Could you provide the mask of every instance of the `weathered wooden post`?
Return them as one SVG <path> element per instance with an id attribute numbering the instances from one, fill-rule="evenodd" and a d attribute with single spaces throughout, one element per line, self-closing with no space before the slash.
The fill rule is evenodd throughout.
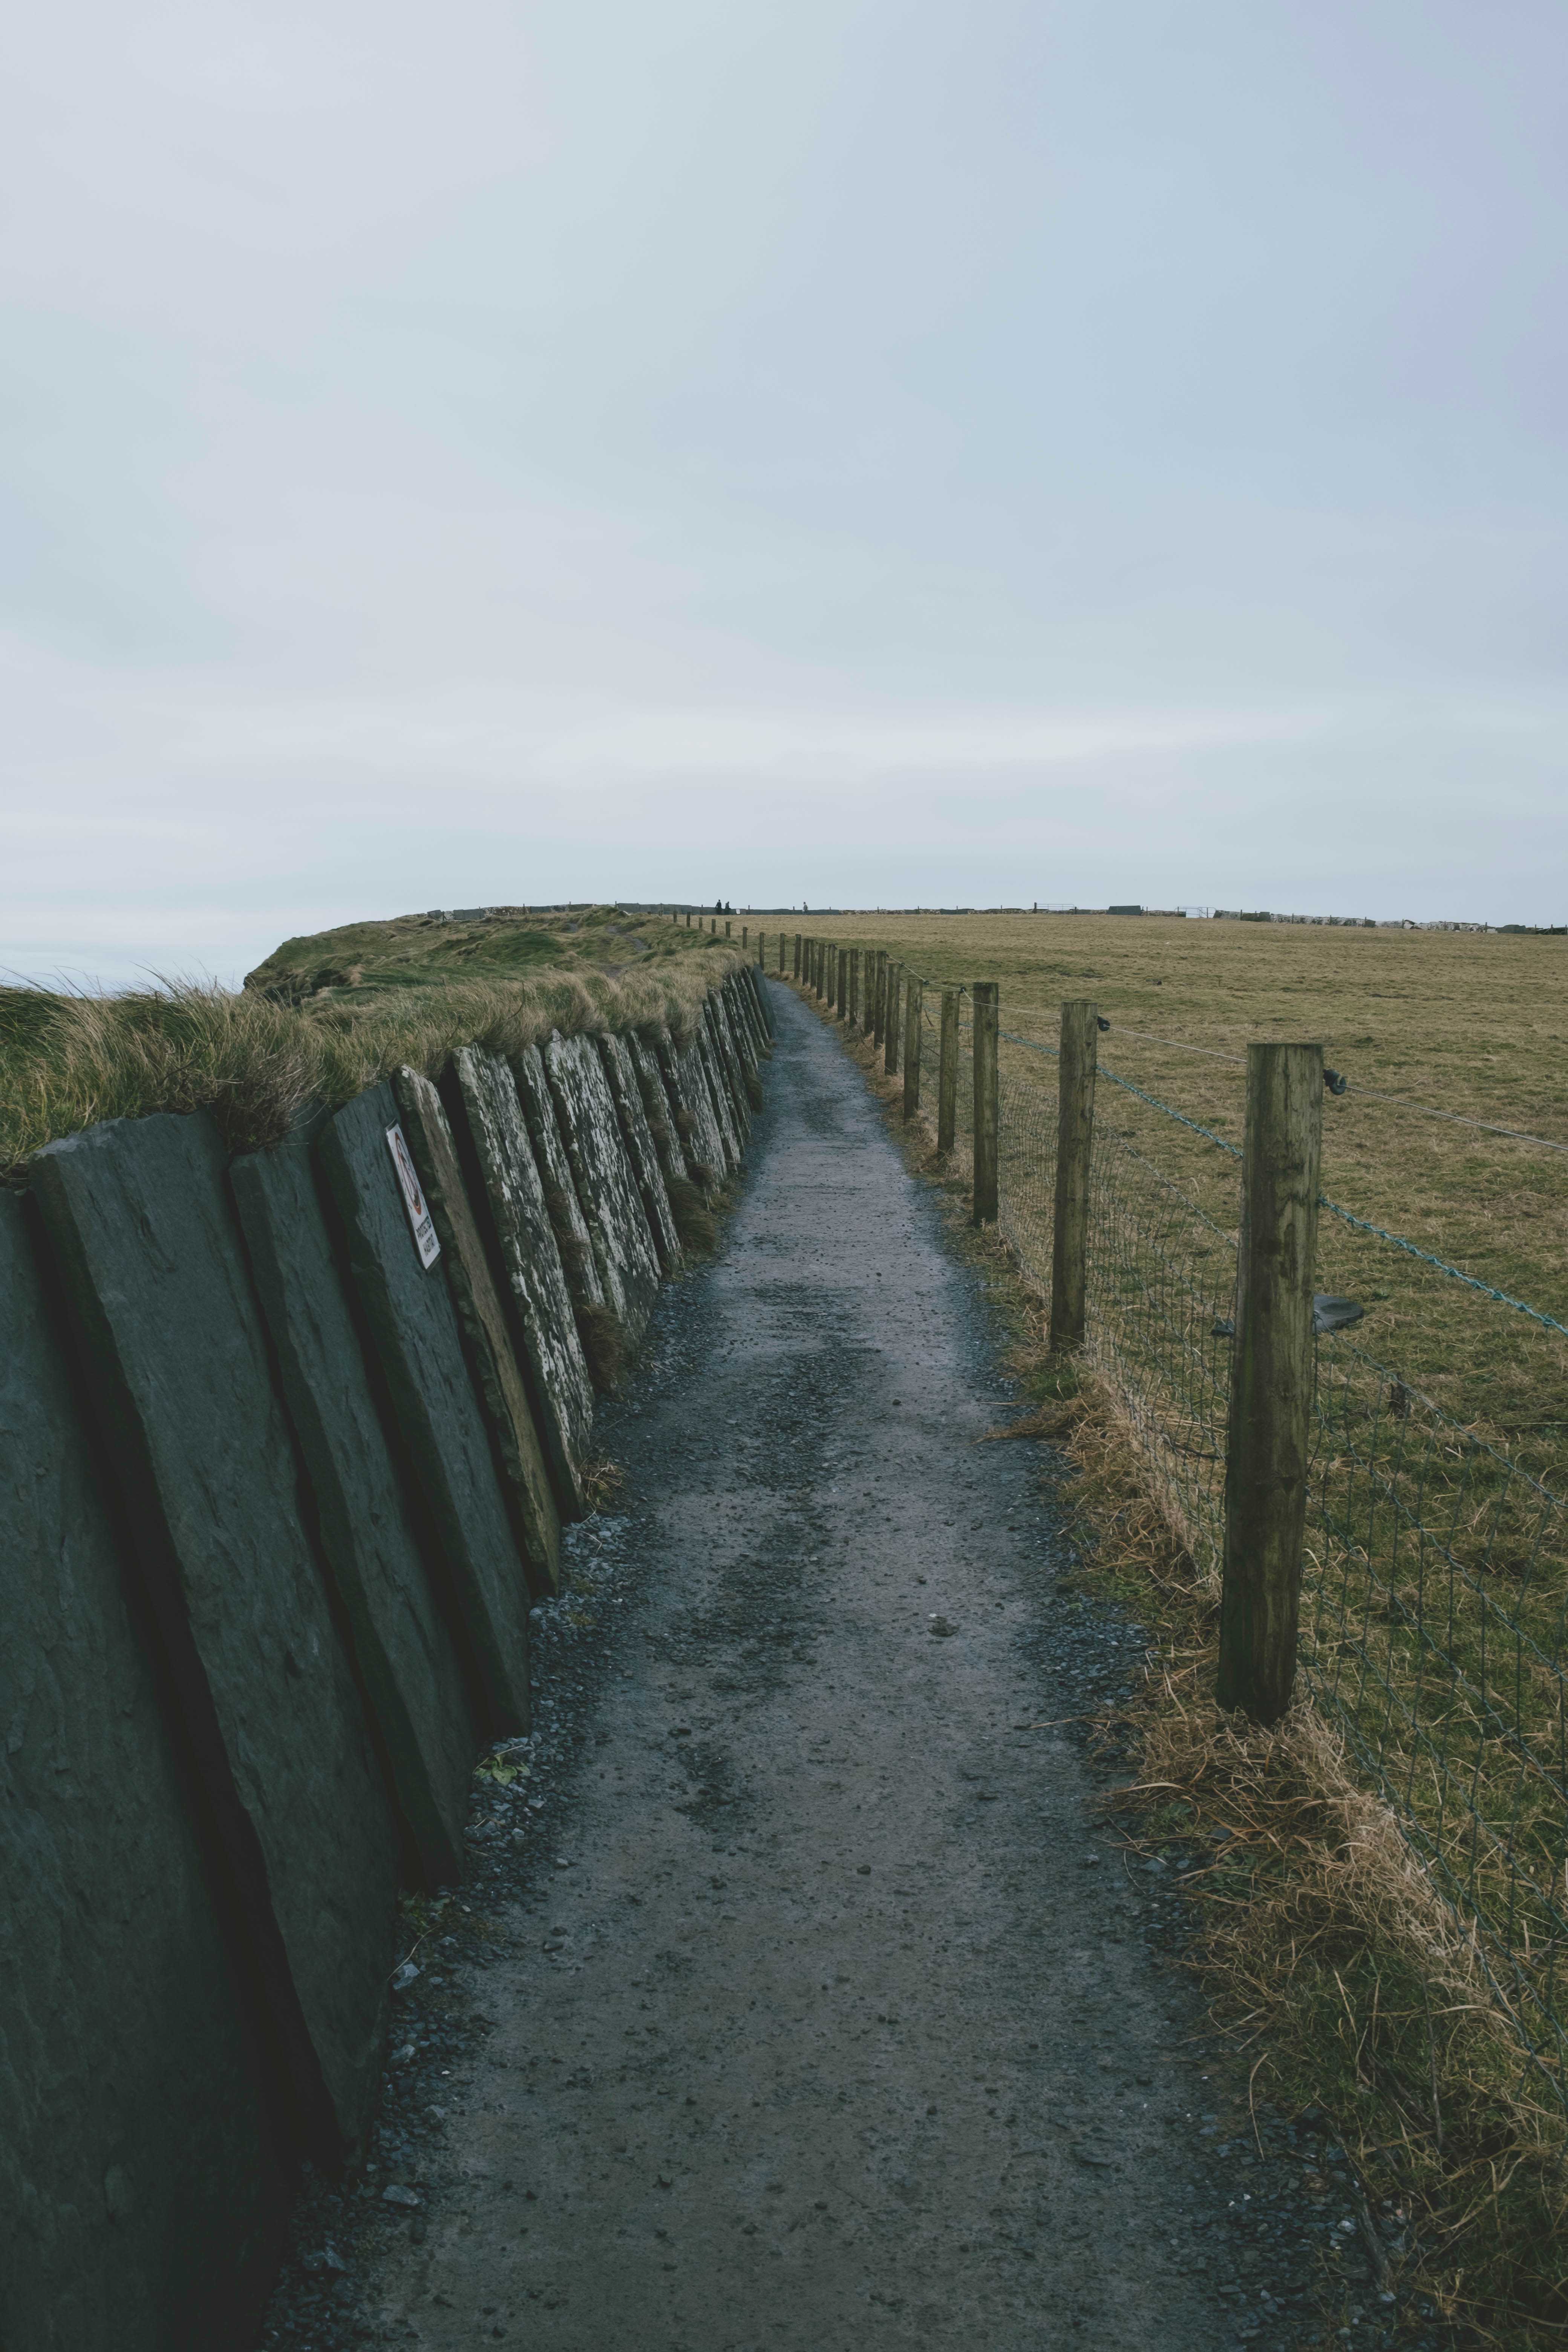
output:
<path id="1" fill-rule="evenodd" d="M 1085 1335 L 1089 1199 L 1098 1042 L 1098 1015 L 1093 1003 L 1074 1000 L 1061 1005 L 1059 1036 L 1058 1149 L 1055 1184 L 1049 1344 L 1052 1352 L 1075 1350 L 1082 1346 Z"/>
<path id="2" fill-rule="evenodd" d="M 758 970 L 765 971 L 765 933 L 759 929 L 757 958 Z"/>
<path id="3" fill-rule="evenodd" d="M 743 924 L 742 939 L 742 951 L 746 951 L 748 940 L 748 929 Z"/>
<path id="4" fill-rule="evenodd" d="M 837 950 L 836 968 L 837 988 L 837 1014 L 841 1023 L 847 1018 L 849 950 L 841 946 Z"/>
<path id="5" fill-rule="evenodd" d="M 902 1115 L 906 1122 L 917 1115 L 921 1103 L 923 985 L 920 978 L 911 972 L 907 983 L 904 1042 Z"/>
<path id="6" fill-rule="evenodd" d="M 725 926 L 725 935 L 728 940 L 731 935 L 731 925 L 730 920 L 726 919 Z"/>
<path id="7" fill-rule="evenodd" d="M 887 951 L 882 950 L 874 950 L 869 1013 L 873 1045 L 879 1049 L 883 1041 L 886 991 Z"/>
<path id="8" fill-rule="evenodd" d="M 860 950 L 857 947 L 851 947 L 848 951 L 847 1022 L 850 1026 L 858 1025 L 860 1018 Z"/>
<path id="9" fill-rule="evenodd" d="M 942 991 L 938 1095 L 938 1151 L 950 1153 L 955 1142 L 959 1045 L 959 991 L 953 988 Z"/>
<path id="10" fill-rule="evenodd" d="M 900 1013 L 903 970 L 902 961 L 889 961 L 884 1032 L 884 1071 L 889 1076 L 898 1074 L 900 1065 Z"/>
<path id="11" fill-rule="evenodd" d="M 1314 1370 L 1313 1306 L 1323 1090 L 1322 1048 L 1317 1045 L 1250 1045 L 1228 1422 L 1217 1694 L 1219 1704 L 1266 1726 L 1280 1719 L 1289 1706 L 1295 1676 Z"/>
<path id="12" fill-rule="evenodd" d="M 973 1085 L 973 1223 L 995 1223 L 998 1215 L 998 1069 L 997 1066 L 998 983 L 975 982 L 972 985 Z"/>
<path id="13" fill-rule="evenodd" d="M 801 977 L 802 935 L 797 933 L 794 937 L 794 954 L 793 977 L 798 982 Z"/>
<path id="14" fill-rule="evenodd" d="M 820 1003 L 825 992 L 826 942 L 819 940 L 815 944 L 814 958 L 814 982 L 816 998 Z"/>
<path id="15" fill-rule="evenodd" d="M 785 935 L 781 931 L 778 937 L 778 971 L 781 978 L 785 974 Z"/>

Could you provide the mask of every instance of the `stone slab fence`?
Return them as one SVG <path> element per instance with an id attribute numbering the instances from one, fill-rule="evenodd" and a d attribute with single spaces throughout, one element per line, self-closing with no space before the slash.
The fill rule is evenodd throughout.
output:
<path id="1" fill-rule="evenodd" d="M 562 1526 L 587 1509 L 596 1371 L 636 1350 L 663 1279 L 680 1270 L 682 1196 L 710 1203 L 742 1160 L 772 1031 L 760 972 L 744 967 L 709 997 L 690 1035 L 560 1036 L 510 1061 L 471 1046 L 434 1084 L 407 1069 L 336 1111 L 307 1117 L 279 1149 L 231 1158 L 205 1114 L 113 1120 L 43 1149 L 0 1211 L 0 2346 L 25 2352 L 199 2352 L 252 2342 L 277 2269 L 297 2166 L 349 2161 L 368 2124 L 383 2060 L 400 1893 L 459 1883 L 471 1768 L 486 1744 L 528 1727 L 530 1605 L 559 1588 Z"/>

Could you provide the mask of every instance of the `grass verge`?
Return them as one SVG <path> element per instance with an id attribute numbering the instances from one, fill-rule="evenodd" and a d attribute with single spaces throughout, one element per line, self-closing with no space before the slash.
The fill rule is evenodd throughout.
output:
<path id="1" fill-rule="evenodd" d="M 533 950 L 516 957 L 517 976 L 500 966 L 503 932 L 496 932 L 488 966 L 426 950 L 412 979 L 393 986 L 349 972 L 321 989 L 298 994 L 281 980 L 237 991 L 177 981 L 149 990 L 113 995 L 65 995 L 30 989 L 0 989 L 0 1181 L 17 1181 L 26 1159 L 46 1143 L 108 1118 L 207 1109 L 233 1150 L 262 1149 L 278 1142 L 307 1103 L 336 1107 L 405 1064 L 436 1079 L 454 1049 L 475 1042 L 507 1055 L 559 1031 L 565 1034 L 667 1026 L 680 1039 L 691 1034 L 703 999 L 742 961 L 738 950 L 701 934 L 650 925 L 658 943 L 631 961 L 628 930 L 615 932 L 628 962 L 612 969 L 582 962 L 555 966 Z M 357 935 L 398 925 L 355 927 Z"/>

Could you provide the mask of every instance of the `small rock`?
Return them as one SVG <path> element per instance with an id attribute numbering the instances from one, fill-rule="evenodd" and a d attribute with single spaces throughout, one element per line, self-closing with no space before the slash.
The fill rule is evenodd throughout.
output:
<path id="1" fill-rule="evenodd" d="M 956 1633 L 958 1627 L 943 1615 L 934 1614 L 930 1619 L 928 1630 L 932 1636 L 943 1638 L 950 1637 Z"/>
<path id="2" fill-rule="evenodd" d="M 419 1969 L 412 1960 L 405 1960 L 395 1971 L 391 1979 L 391 1990 L 395 1996 L 404 1993 L 422 1975 Z"/>
<path id="3" fill-rule="evenodd" d="M 416 2192 L 405 2187 L 396 2184 L 389 2184 L 382 2190 L 382 2201 L 396 2207 L 415 2210 L 419 2209 L 423 2201 Z"/>

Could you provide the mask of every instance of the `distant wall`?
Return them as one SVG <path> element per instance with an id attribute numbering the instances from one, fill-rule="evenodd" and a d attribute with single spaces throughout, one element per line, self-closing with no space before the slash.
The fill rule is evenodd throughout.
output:
<path id="1" fill-rule="evenodd" d="M 739 970 L 710 998 L 693 1038 L 550 1042 L 538 1074 L 467 1050 L 437 1088 L 412 1078 L 305 1121 L 279 1150 L 231 1161 L 205 1115 L 113 1121 L 47 1147 L 29 1165 L 28 1197 L 0 1193 L 0 2344 L 28 2352 L 196 2352 L 252 2340 L 276 2266 L 297 2161 L 342 2162 L 366 2128 L 379 2075 L 400 1887 L 447 1884 L 460 1873 L 468 1770 L 482 1742 L 527 1723 L 529 1600 L 558 1580 L 560 1520 L 580 1515 L 594 1393 L 562 1234 L 583 1233 L 623 1359 L 641 1337 L 660 1278 L 682 1263 L 671 1192 L 710 1196 L 743 1148 L 771 1030 L 757 974 Z M 523 1104 L 553 1123 L 542 1168 Z"/>

